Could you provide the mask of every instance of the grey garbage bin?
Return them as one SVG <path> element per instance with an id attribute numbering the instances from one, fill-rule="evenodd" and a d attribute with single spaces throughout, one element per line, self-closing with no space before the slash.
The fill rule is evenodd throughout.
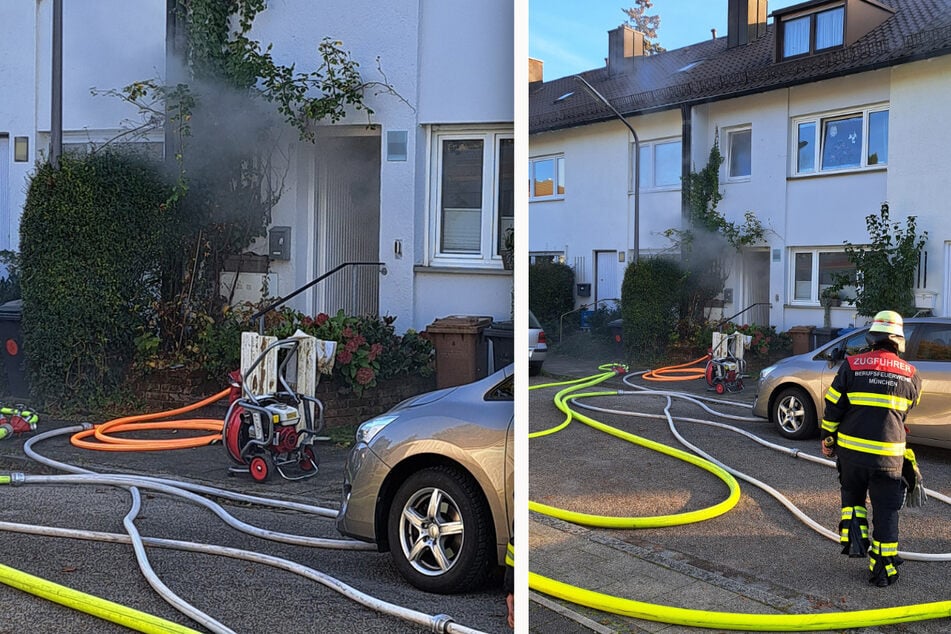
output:
<path id="1" fill-rule="evenodd" d="M 0 353 L 3 359 L 3 366 L 6 376 L 6 390 L 7 396 L 18 397 L 25 399 L 29 398 L 29 385 L 26 373 L 23 351 L 22 323 L 22 300 L 18 299 L 0 305 Z"/>

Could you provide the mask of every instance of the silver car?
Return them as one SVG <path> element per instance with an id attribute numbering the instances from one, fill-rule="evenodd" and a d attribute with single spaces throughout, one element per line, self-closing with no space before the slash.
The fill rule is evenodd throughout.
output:
<path id="1" fill-rule="evenodd" d="M 539 375 L 547 353 L 547 339 L 544 331 L 540 323 L 531 311 L 529 311 L 529 374 L 533 376 Z"/>
<path id="2" fill-rule="evenodd" d="M 389 551 L 398 571 L 413 585 L 425 591 L 446 594 L 475 589 L 503 564 L 513 522 L 514 467 L 514 363 L 485 378 L 465 385 L 443 389 L 413 397 L 360 426 L 346 465 L 342 507 L 336 521 L 338 531 L 353 538 L 376 543 L 380 551 Z"/>
<path id="3" fill-rule="evenodd" d="M 753 415 L 769 418 L 782 436 L 792 439 L 815 437 L 824 408 L 824 395 L 845 356 L 854 354 L 866 348 L 865 336 L 868 325 L 850 331 L 811 352 L 786 358 L 762 370 L 753 407 Z M 901 356 L 916 367 L 922 379 L 922 392 L 920 403 L 910 412 L 906 423 L 909 430 L 909 443 L 951 448 L 951 318 L 910 318 L 903 321 L 907 351 Z"/>

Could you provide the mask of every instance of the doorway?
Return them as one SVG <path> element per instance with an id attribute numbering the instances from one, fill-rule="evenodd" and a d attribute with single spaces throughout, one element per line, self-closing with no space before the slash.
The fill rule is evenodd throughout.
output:
<path id="1" fill-rule="evenodd" d="M 315 277 L 322 275 L 337 266 L 349 262 L 375 262 L 379 260 L 380 222 L 380 179 L 381 159 L 380 138 L 378 134 L 319 137 L 316 170 Z M 341 310 L 350 315 L 379 315 L 379 268 L 374 266 L 348 266 L 316 285 L 314 295 L 314 315 L 322 312 L 332 315 Z"/>

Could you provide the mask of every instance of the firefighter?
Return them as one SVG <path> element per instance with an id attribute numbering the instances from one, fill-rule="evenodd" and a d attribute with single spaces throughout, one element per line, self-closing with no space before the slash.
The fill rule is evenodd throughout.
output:
<path id="1" fill-rule="evenodd" d="M 904 421 L 910 409 L 919 402 L 921 383 L 916 368 L 899 357 L 906 350 L 902 317 L 894 311 L 882 311 L 876 314 L 866 338 L 870 351 L 846 357 L 825 396 L 825 407 L 820 436 L 823 455 L 837 458 L 842 504 L 841 519 L 839 527 L 842 553 L 854 557 L 869 557 L 869 583 L 882 588 L 898 581 L 898 513 L 904 503 L 906 483 L 902 476 L 906 434 Z M 871 502 L 873 527 L 870 541 L 866 502 L 867 495 Z"/>

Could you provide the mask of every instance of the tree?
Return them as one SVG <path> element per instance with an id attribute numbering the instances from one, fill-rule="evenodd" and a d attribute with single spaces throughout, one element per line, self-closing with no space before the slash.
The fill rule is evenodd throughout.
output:
<path id="1" fill-rule="evenodd" d="M 832 288 L 836 291 L 857 281 L 858 286 L 855 303 L 859 315 L 871 317 L 881 310 L 893 310 L 907 316 L 915 313 L 913 288 L 915 272 L 928 235 L 926 230 L 918 237 L 915 216 L 907 216 L 904 230 L 898 221 L 891 222 L 889 216 L 889 206 L 887 202 L 881 204 L 879 214 L 866 215 L 866 224 L 871 241 L 868 247 L 857 247 L 846 241 L 845 251 L 850 261 L 856 268 L 856 279 L 839 273 Z"/>
<path id="2" fill-rule="evenodd" d="M 680 249 L 683 267 L 687 273 L 681 309 L 682 331 L 683 336 L 706 322 L 705 308 L 723 291 L 725 281 L 729 275 L 729 259 L 745 247 L 764 240 L 764 228 L 752 211 L 745 211 L 743 223 L 730 222 L 717 208 L 723 196 L 719 189 L 719 171 L 724 161 L 716 139 L 709 153 L 707 165 L 698 172 L 691 172 L 688 181 L 688 208 L 687 227 L 683 229 L 670 229 L 665 232 L 666 236 L 674 241 Z"/>
<path id="3" fill-rule="evenodd" d="M 645 55 L 650 55 L 666 51 L 666 49 L 656 42 L 657 34 L 661 19 L 659 15 L 648 15 L 647 11 L 653 7 L 651 0 L 635 0 L 635 7 L 621 10 L 628 16 L 628 23 L 635 29 L 644 34 L 644 51 Z"/>

